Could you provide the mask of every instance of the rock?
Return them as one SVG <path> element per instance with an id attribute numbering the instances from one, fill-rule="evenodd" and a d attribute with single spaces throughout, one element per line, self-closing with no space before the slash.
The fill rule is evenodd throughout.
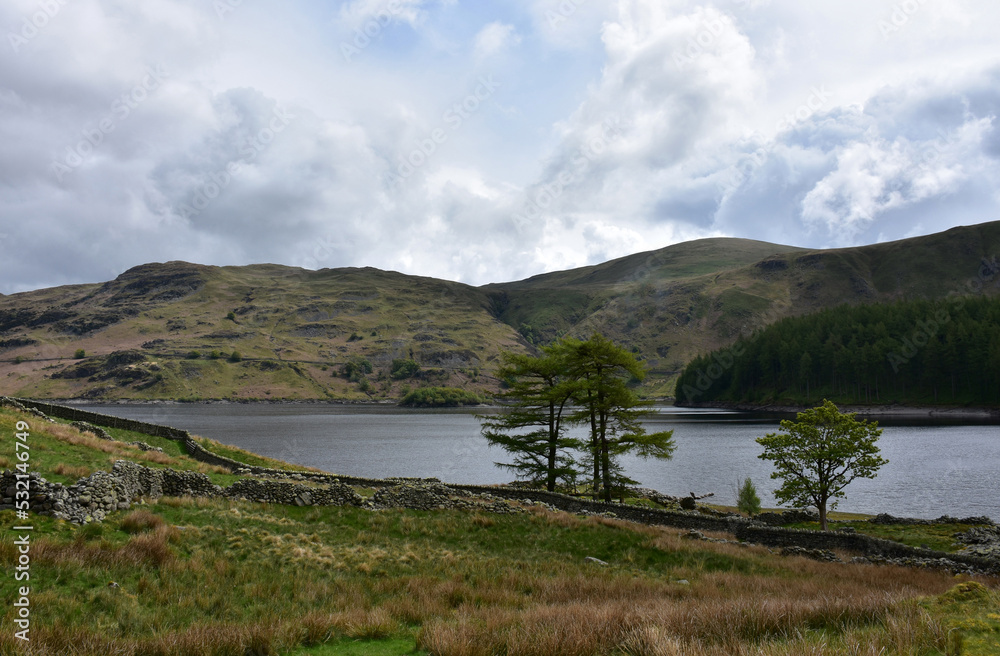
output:
<path id="1" fill-rule="evenodd" d="M 584 558 L 584 562 L 592 562 L 604 566 L 608 566 L 608 563 L 595 557 L 588 556 Z"/>

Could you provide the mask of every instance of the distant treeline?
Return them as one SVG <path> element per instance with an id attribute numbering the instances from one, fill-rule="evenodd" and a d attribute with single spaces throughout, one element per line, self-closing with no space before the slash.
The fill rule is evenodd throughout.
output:
<path id="1" fill-rule="evenodd" d="M 804 316 L 783 319 L 730 347 L 700 356 L 687 366 L 677 382 L 676 401 L 679 405 L 702 402 L 781 403 L 807 404 L 825 398 L 841 403 L 957 404 L 1000 407 L 1000 299 L 981 296 L 839 307 Z"/>

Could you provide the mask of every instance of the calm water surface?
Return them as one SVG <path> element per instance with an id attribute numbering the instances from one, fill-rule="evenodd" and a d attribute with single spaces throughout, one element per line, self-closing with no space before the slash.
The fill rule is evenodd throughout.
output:
<path id="1" fill-rule="evenodd" d="M 307 404 L 201 404 L 197 405 L 95 406 L 86 409 L 180 428 L 261 454 L 339 474 L 378 478 L 390 476 L 435 477 L 455 483 L 498 483 L 511 481 L 513 476 L 493 463 L 506 461 L 504 451 L 487 447 L 474 414 L 492 410 L 412 410 L 393 407 Z M 889 462 L 874 481 L 858 480 L 851 484 L 839 510 L 919 517 L 986 515 L 1000 521 L 1000 427 L 993 425 L 893 425 L 881 420 L 884 431 L 878 445 Z M 777 418 L 725 411 L 663 407 L 645 423 L 650 431 L 673 430 L 677 449 L 670 462 L 624 457 L 626 473 L 646 486 L 674 495 L 715 493 L 717 502 L 734 503 L 736 485 L 746 476 L 753 477 L 765 506 L 775 506 L 770 464 L 757 458 L 761 450 L 754 439 L 777 430 Z"/>

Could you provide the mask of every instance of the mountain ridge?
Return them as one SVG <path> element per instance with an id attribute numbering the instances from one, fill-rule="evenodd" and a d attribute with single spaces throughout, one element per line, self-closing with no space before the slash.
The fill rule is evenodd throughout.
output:
<path id="1" fill-rule="evenodd" d="M 413 386 L 442 384 L 490 392 L 500 385 L 490 374 L 502 350 L 527 352 L 566 333 L 582 337 L 598 331 L 632 349 L 647 362 L 652 374 L 642 393 L 668 397 L 677 374 L 695 355 L 725 345 L 776 320 L 832 306 L 913 298 L 936 298 L 965 291 L 963 285 L 976 277 L 981 261 L 1000 254 L 1000 221 L 919 237 L 851 248 L 809 249 L 739 238 L 708 238 L 626 256 L 595 265 L 480 286 L 366 267 L 327 268 L 315 271 L 276 264 L 215 266 L 176 261 L 138 265 L 107 282 L 49 288 L 0 297 L 0 393 L 42 398 L 139 399 L 280 399 L 375 400 L 398 398 Z M 414 378 L 395 378 L 392 364 L 398 360 L 414 360 L 421 368 Z M 72 356 L 81 347 L 88 356 L 79 362 Z"/>

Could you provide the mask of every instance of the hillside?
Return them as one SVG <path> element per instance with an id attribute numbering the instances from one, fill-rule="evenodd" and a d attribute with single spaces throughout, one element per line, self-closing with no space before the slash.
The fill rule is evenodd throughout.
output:
<path id="1" fill-rule="evenodd" d="M 144 399 L 397 399 L 416 386 L 448 386 L 488 392 L 498 387 L 490 375 L 500 350 L 526 350 L 566 333 L 584 337 L 598 330 L 644 357 L 652 372 L 643 392 L 651 396 L 668 396 L 681 369 L 696 356 L 781 319 L 839 305 L 948 296 L 978 280 L 985 260 L 1000 254 L 1000 221 L 895 242 L 835 250 L 808 250 L 744 239 L 704 239 L 622 258 L 599 265 L 541 275 L 521 281 L 478 287 L 368 268 L 308 270 L 276 265 L 217 267 L 175 262 L 137 266 L 108 283 L 59 287 L 0 297 L 0 393 L 41 398 Z M 393 363 L 410 360 L 420 367 L 411 377 L 393 376 Z M 997 294 L 1000 289 L 990 281 L 983 293 Z"/>

